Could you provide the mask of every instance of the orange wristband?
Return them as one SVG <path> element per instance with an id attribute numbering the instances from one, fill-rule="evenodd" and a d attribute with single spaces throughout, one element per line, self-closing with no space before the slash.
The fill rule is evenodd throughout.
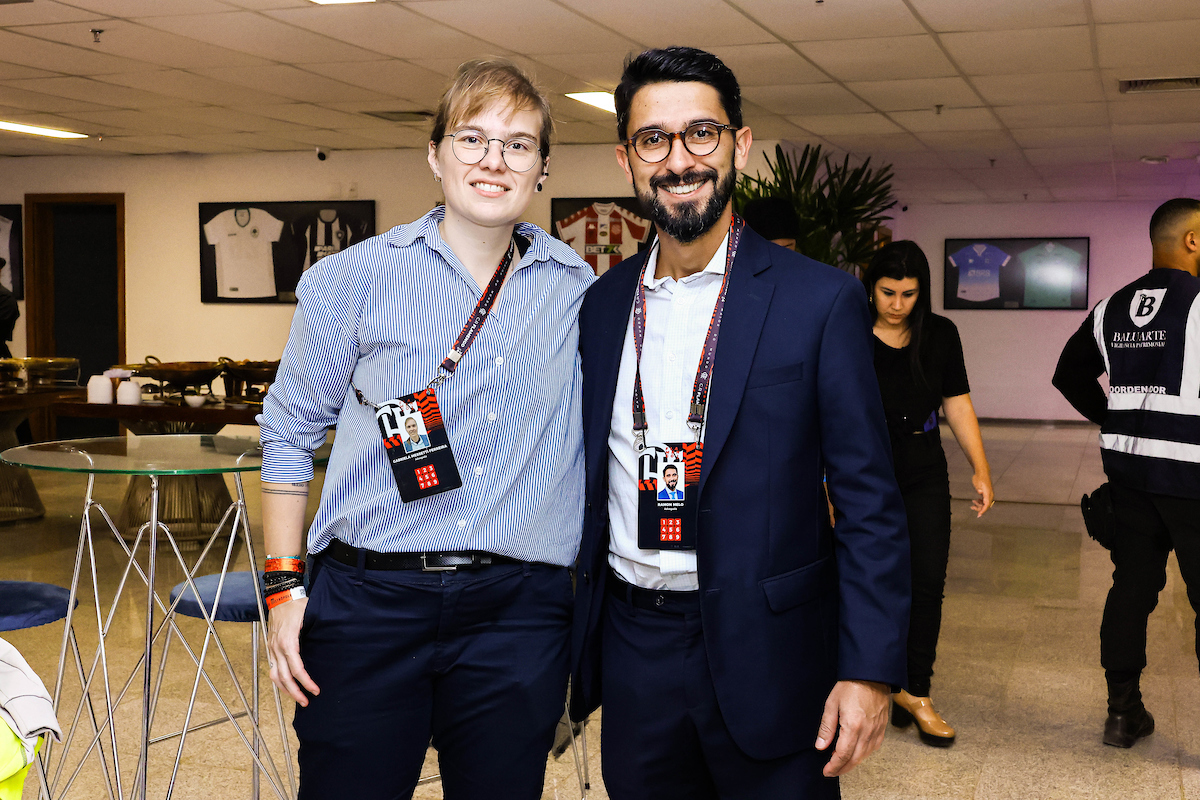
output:
<path id="1" fill-rule="evenodd" d="M 294 599 L 300 599 L 308 597 L 305 590 L 302 586 L 285 591 L 278 592 L 267 596 L 264 601 L 268 611 L 276 607 Z"/>
<path id="2" fill-rule="evenodd" d="M 268 557 L 265 562 L 264 571 L 269 572 L 279 571 L 292 572 L 303 574 L 305 571 L 305 563 L 304 559 L 296 557 Z"/>

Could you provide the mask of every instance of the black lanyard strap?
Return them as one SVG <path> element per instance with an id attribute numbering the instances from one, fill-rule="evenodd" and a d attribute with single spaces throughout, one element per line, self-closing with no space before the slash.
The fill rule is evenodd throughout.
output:
<path id="1" fill-rule="evenodd" d="M 731 220 L 724 276 L 708 327 L 694 383 L 687 424 L 696 434 L 698 442 L 702 440 L 702 431 L 720 327 L 728 288 L 728 282 L 744 225 L 743 219 L 735 213 Z M 636 359 L 633 399 L 633 431 L 635 446 L 639 451 L 645 449 L 645 436 L 648 428 L 640 369 L 647 315 L 646 306 L 645 277 L 650 260 L 648 256 L 639 276 L 633 322 Z"/>
<path id="2" fill-rule="evenodd" d="M 499 294 L 513 260 L 516 249 L 515 232 L 513 239 L 477 304 L 447 355 L 439 366 L 439 373 L 425 388 L 434 391 L 453 374 L 458 364 L 465 355 L 486 321 Z M 379 406 L 367 400 L 358 388 L 351 383 L 352 388 L 359 403 L 378 409 Z"/>

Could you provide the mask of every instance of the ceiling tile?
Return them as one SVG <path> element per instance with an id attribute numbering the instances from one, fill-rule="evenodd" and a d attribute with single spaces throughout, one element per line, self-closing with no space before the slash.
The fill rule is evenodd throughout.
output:
<path id="1" fill-rule="evenodd" d="M 691 0 L 684 9 L 669 15 L 669 24 L 664 25 L 663 9 L 657 5 L 639 0 L 607 0 L 599 4 L 591 0 L 560 0 L 562 4 L 573 9 L 583 16 L 635 42 L 648 47 L 665 47 L 685 42 L 691 46 L 709 48 L 741 44 L 765 43 L 775 41 L 775 37 L 721 0 Z M 410 6 L 419 11 L 423 3 L 415 3 Z"/>
<path id="2" fill-rule="evenodd" d="M 221 127 L 178 119 L 171 119 L 163 116 L 135 110 L 111 110 L 107 111 L 76 112 L 71 115 L 90 124 L 95 131 L 108 135 L 117 130 L 151 134 L 167 134 L 183 136 L 222 132 Z"/>
<path id="3" fill-rule="evenodd" d="M 281 62 L 299 64 L 324 61 L 374 60 L 379 56 L 367 50 L 254 13 L 243 11 L 232 11 L 225 13 L 140 18 L 135 21 L 148 26 L 218 46 Z"/>
<path id="4" fill-rule="evenodd" d="M 1056 201 L 1061 202 L 1100 202 L 1112 200 L 1117 198 L 1117 192 L 1114 184 L 1098 185 L 1054 186 L 1049 190 Z"/>
<path id="5" fill-rule="evenodd" d="M 1072 103 L 1041 105 L 1000 106 L 993 109 L 1004 124 L 1011 129 L 1049 127 L 1065 127 L 1087 125 L 1107 125 L 1109 120 L 1106 104 L 1097 102 L 1091 103 Z"/>
<path id="6" fill-rule="evenodd" d="M 316 125 L 306 126 L 282 120 L 269 118 L 249 111 L 209 106 L 180 108 L 157 109 L 153 112 L 156 116 L 198 124 L 231 132 L 284 132 L 311 127 L 329 127 Z"/>
<path id="7" fill-rule="evenodd" d="M 347 129 L 343 132 L 376 142 L 380 145 L 389 145 L 393 147 L 426 149 L 429 141 L 429 131 L 411 126 L 394 124 L 387 127 L 355 128 Z"/>
<path id="8" fill-rule="evenodd" d="M 289 122 L 300 126 L 329 129 L 375 127 L 377 122 L 380 128 L 398 124 L 391 123 L 364 115 L 302 103 L 292 103 L 279 105 L 261 106 L 251 106 L 241 110 L 273 119 Z"/>
<path id="9" fill-rule="evenodd" d="M 788 120 L 803 129 L 819 136 L 834 135 L 899 133 L 902 129 L 881 114 L 875 113 L 824 115 L 801 115 L 789 116 Z"/>
<path id="10" fill-rule="evenodd" d="M 739 7 L 781 38 L 790 41 L 840 40 L 924 33 L 924 29 L 901 0 L 839 0 L 820 4 L 790 0 L 733 0 L 733 4 Z"/>
<path id="11" fill-rule="evenodd" d="M 962 171 L 971 170 L 980 170 L 1021 172 L 1030 169 L 1029 164 L 1021 150 L 1012 145 L 990 147 L 985 150 L 944 151 L 939 154 L 945 166 Z"/>
<path id="12" fill-rule="evenodd" d="M 1192 77 L 1200 74 L 1200 61 L 1196 54 L 1197 41 L 1200 37 L 1200 18 L 1185 21 L 1121 23 L 1097 26 L 1096 31 L 1100 64 L 1101 68 L 1124 70 L 1124 79 L 1183 76 Z"/>
<path id="13" fill-rule="evenodd" d="M 747 87 L 742 91 L 745 98 L 777 114 L 788 115 L 852 114 L 871 111 L 870 107 L 841 86 L 831 83 L 818 84 Z"/>
<path id="14" fill-rule="evenodd" d="M 229 11 L 229 4 L 217 0 L 69 0 L 70 5 L 96 12 L 112 17 L 128 19 L 134 17 L 167 15 L 198 14 Z"/>
<path id="15" fill-rule="evenodd" d="M 1063 147 L 1029 148 L 1024 150 L 1025 155 L 1031 164 L 1036 165 L 1089 164 L 1098 164 L 1111 162 L 1112 156 L 1112 149 L 1108 146 L 1093 146 L 1091 147 Z"/>
<path id="16" fill-rule="evenodd" d="M 1023 165 L 1019 167 L 1007 169 L 1002 168 L 964 169 L 957 170 L 959 174 L 975 186 L 986 191 L 1001 189 L 1028 190 L 1032 188 L 1045 186 L 1042 177 L 1032 168 Z"/>
<path id="17" fill-rule="evenodd" d="M 1004 189 L 1000 188 L 986 190 L 988 201 L 994 203 L 1019 203 L 1026 202 L 1037 203 L 1054 201 L 1054 196 L 1049 189 L 1037 186 Z"/>
<path id="18" fill-rule="evenodd" d="M 1054 185 L 1101 184 L 1113 182 L 1113 163 L 1077 163 L 1073 164 L 1057 163 L 1048 163 L 1034 166 L 1036 170 L 1048 184 Z"/>
<path id="19" fill-rule="evenodd" d="M 961 77 L 946 77 L 904 80 L 891 80 L 848 83 L 847 88 L 881 111 L 896 111 L 922 109 L 931 109 L 940 104 L 946 107 L 967 107 L 981 105 L 979 97 Z"/>
<path id="20" fill-rule="evenodd" d="M 1200 92 L 1163 92 L 1161 93 L 1125 95 L 1111 101 L 1109 107 L 1113 124 L 1147 124 L 1200 122 Z"/>
<path id="21" fill-rule="evenodd" d="M 0 86 L 0 105 L 9 106 L 32 111 L 49 112 L 63 112 L 89 110 L 102 110 L 107 107 L 100 104 L 20 89 L 9 86 Z"/>
<path id="22" fill-rule="evenodd" d="M 542 63 L 530 57 L 519 55 L 512 55 L 508 57 L 531 76 L 538 87 L 544 92 L 551 95 L 580 91 L 590 91 L 596 88 L 573 76 L 558 70 L 550 65 Z M 439 90 L 444 87 L 438 86 Z"/>
<path id="23" fill-rule="evenodd" d="M 287 65 L 241 69 L 224 69 L 202 70 L 201 74 L 219 80 L 237 84 L 290 99 L 318 103 L 382 99 L 380 94 L 361 88 L 355 87 Z"/>
<path id="24" fill-rule="evenodd" d="M 141 155 L 189 152 L 190 141 L 186 137 L 167 135 L 147 135 L 143 136 L 105 136 L 104 143 L 107 149 L 128 154 Z"/>
<path id="25" fill-rule="evenodd" d="M 1113 165 L 1113 171 L 1118 180 L 1125 179 L 1140 181 L 1149 181 L 1156 180 L 1164 175 L 1186 176 L 1197 174 L 1195 162 L 1189 159 L 1185 161 L 1174 161 L 1163 164 L 1149 164 L 1138 161 L 1119 161 Z"/>
<path id="26" fill-rule="evenodd" d="M 1006 151 L 1013 148 L 1013 143 L 1008 134 L 1003 132 L 982 130 L 983 131 L 941 131 L 921 132 L 917 134 L 918 138 L 930 147 L 943 152 L 968 151 L 979 151 L 989 154 L 999 151 Z"/>
<path id="27" fill-rule="evenodd" d="M 1178 142 L 1200 142 L 1200 123 L 1170 123 L 1162 124 L 1112 125 L 1113 143 L 1124 144 L 1144 143 L 1149 144 L 1168 144 Z"/>
<path id="28" fill-rule="evenodd" d="M 311 145 L 264 133 L 257 133 L 246 132 L 242 133 L 234 133 L 207 135 L 198 138 L 202 140 L 251 150 L 266 151 L 298 151 L 307 150 L 311 152 L 313 148 Z"/>
<path id="29" fill-rule="evenodd" d="M 413 7 L 417 13 L 509 50 L 531 55 L 569 51 L 586 52 L 603 52 L 634 47 L 633 42 L 549 0 L 429 0 Z M 586 8 L 584 12 L 591 16 L 595 8 Z"/>
<path id="30" fill-rule="evenodd" d="M 912 0 L 913 8 L 937 32 L 1013 30 L 1078 25 L 1086 25 L 1088 21 L 1084 0 L 1004 0 L 1000 2 L 964 2 L 960 0 Z"/>
<path id="31" fill-rule="evenodd" d="M 264 11 L 301 7 L 311 7 L 312 3 L 308 0 L 223 0 L 226 4 L 251 10 Z M 338 9 L 342 7 L 338 5 L 334 5 L 329 8 Z"/>
<path id="32" fill-rule="evenodd" d="M 797 42 L 798 49 L 820 67 L 840 81 L 873 81 L 954 76 L 957 72 L 930 35 L 877 38 L 857 40 L 852 46 L 840 41 Z"/>
<path id="33" fill-rule="evenodd" d="M 1180 20 L 1193 20 L 1200 17 L 1200 10 L 1194 0 L 1154 0 L 1154 2 L 1130 2 L 1130 0 L 1090 0 L 1096 23 Z"/>
<path id="34" fill-rule="evenodd" d="M 1143 155 L 1165 155 L 1172 159 L 1171 165 L 1179 164 L 1181 168 L 1185 168 L 1200 173 L 1195 165 L 1200 156 L 1200 142 L 1166 142 L 1154 144 L 1151 152 L 1146 152 L 1152 149 L 1136 142 L 1119 142 L 1113 146 L 1114 157 L 1120 160 L 1136 161 Z"/>
<path id="35" fill-rule="evenodd" d="M 1080 102 L 1097 102 L 1105 99 L 1095 70 L 1054 73 L 1036 73 L 1021 75 L 983 76 L 973 78 L 973 82 L 985 101 L 996 106 Z"/>
<path id="36" fill-rule="evenodd" d="M 845 151 L 865 156 L 877 153 L 886 154 L 885 160 L 899 157 L 904 154 L 912 153 L 937 157 L 929 151 L 926 146 L 910 133 L 885 133 L 883 134 L 852 134 L 832 135 L 824 137 L 833 145 Z M 935 166 L 941 166 L 940 162 Z"/>
<path id="37" fill-rule="evenodd" d="M 828 77 L 786 44 L 776 42 L 765 44 L 754 44 L 712 48 L 711 52 L 719 57 L 734 73 L 742 87 L 777 85 L 782 83 L 797 84 L 828 82 Z M 618 81 L 622 65 L 618 62 L 616 69 Z"/>
<path id="38" fill-rule="evenodd" d="M 432 71 L 395 59 L 382 61 L 329 63 L 306 65 L 305 69 L 345 83 L 374 91 L 381 95 L 403 98 L 432 109 L 438 103 L 447 83 L 446 78 Z"/>
<path id="39" fill-rule="evenodd" d="M 41 77 L 54 77 L 56 73 L 13 64 L 0 63 L 0 81 L 17 80 L 27 79 Z"/>
<path id="40" fill-rule="evenodd" d="M 766 114 L 751 116 L 746 116 L 743 121 L 745 125 L 751 128 L 755 142 L 766 140 L 787 140 L 798 141 L 812 138 L 809 134 L 782 117 Z M 609 137 L 615 140 L 615 134 Z"/>
<path id="41" fill-rule="evenodd" d="M 18 26 L 104 19 L 107 14 L 100 14 L 49 0 L 39 0 L 38 2 L 18 3 L 0 5 L 0 26 L 5 28 Z"/>
<path id="42" fill-rule="evenodd" d="M 376 139 L 359 136 L 348 132 L 327 130 L 295 130 L 287 133 L 285 138 L 316 147 L 324 147 L 335 150 L 384 149 L 383 144 Z"/>
<path id="43" fill-rule="evenodd" d="M 280 96 L 247 88 L 211 78 L 177 70 L 142 72 L 98 76 L 95 80 L 121 85 L 210 105 L 244 105 L 278 103 L 284 101 Z"/>
<path id="44" fill-rule="evenodd" d="M 918 152 L 896 152 L 892 151 L 874 152 L 870 148 L 864 149 L 855 147 L 848 150 L 858 156 L 870 156 L 872 160 L 872 167 L 878 167 L 884 165 L 891 165 L 897 174 L 909 169 L 941 169 L 947 167 L 938 155 L 925 149 Z"/>
<path id="45" fill-rule="evenodd" d="M 106 20 L 104 24 L 104 31 L 101 44 L 91 46 L 95 51 L 161 66 L 184 69 L 206 67 L 265 65 L 267 60 L 123 20 Z M 32 26 L 21 29 L 21 33 L 65 44 L 78 44 L 90 42 L 89 24 L 74 24 Z"/>
<path id="46" fill-rule="evenodd" d="M 153 65 L 117 57 L 85 47 L 68 46 L 6 31 L 0 31 L 0 53 L 5 62 L 37 68 L 56 73 L 88 76 L 102 74 L 153 69 Z"/>
<path id="47" fill-rule="evenodd" d="M 55 77 L 9 82 L 8 86 L 88 102 L 93 102 L 120 108 L 147 108 L 192 105 L 192 101 L 173 96 L 153 93 L 114 84 L 81 77 Z"/>
<path id="48" fill-rule="evenodd" d="M 889 114 L 892 119 L 906 129 L 914 132 L 937 131 L 970 131 L 1000 129 L 1000 124 L 988 108 L 978 107 L 974 108 L 943 108 L 940 114 L 933 108 L 913 111 L 896 111 Z"/>
<path id="49" fill-rule="evenodd" d="M 623 68 L 624 53 L 612 53 L 542 54 L 537 57 L 538 62 L 548 65 L 561 72 L 571 75 L 600 89 L 612 91 L 619 83 Z M 760 47 L 756 45 L 747 47 Z"/>
<path id="50" fill-rule="evenodd" d="M 1019 145 L 1024 148 L 1087 147 L 1111 147 L 1111 135 L 1108 126 L 1082 126 L 1080 127 L 1055 127 L 1022 129 L 1012 131 L 1012 135 Z"/>
<path id="51" fill-rule="evenodd" d="M 970 76 L 1037 73 L 1090 69 L 1094 68 L 1089 30 L 1084 26 L 1020 30 L 954 33 L 941 35 L 942 41 L 958 65 Z"/>
<path id="52" fill-rule="evenodd" d="M 315 6 L 306 2 L 302 8 L 265 12 L 271 17 L 316 33 L 353 43 L 359 47 L 393 57 L 410 59 L 431 58 L 450 58 L 461 62 L 496 49 L 480 40 L 397 5 L 381 3 L 331 6 Z"/>

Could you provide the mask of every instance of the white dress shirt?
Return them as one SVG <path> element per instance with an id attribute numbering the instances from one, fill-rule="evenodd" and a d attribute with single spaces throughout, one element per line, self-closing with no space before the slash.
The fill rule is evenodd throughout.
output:
<path id="1" fill-rule="evenodd" d="M 651 252 L 645 273 L 646 301 L 646 323 L 641 365 L 641 374 L 647 422 L 646 446 L 695 441 L 697 436 L 687 423 L 694 383 L 705 339 L 724 276 L 728 243 L 728 234 L 704 270 L 677 281 L 670 277 L 655 278 L 658 253 L 657 245 Z M 636 354 L 631 317 L 624 343 L 609 437 L 609 512 L 611 527 L 609 564 L 627 582 L 645 588 L 685 591 L 698 589 L 695 551 L 647 550 L 638 548 L 638 451 L 634 448 L 632 406 Z"/>

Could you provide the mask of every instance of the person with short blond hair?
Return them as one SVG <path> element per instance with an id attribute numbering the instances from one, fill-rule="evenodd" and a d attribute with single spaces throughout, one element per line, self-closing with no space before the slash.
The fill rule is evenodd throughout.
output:
<path id="1" fill-rule="evenodd" d="M 594 274 L 569 247 L 520 219 L 546 179 L 552 125 L 546 99 L 515 64 L 493 59 L 463 64 L 440 103 L 428 148 L 428 164 L 446 199 L 424 216 L 320 260 L 299 282 L 297 310 L 278 375 L 259 418 L 263 450 L 263 519 L 268 560 L 264 577 L 272 680 L 297 701 L 301 800 L 350 796 L 358 800 L 412 797 L 429 744 L 437 749 L 444 796 L 452 800 L 532 800 L 541 796 L 547 757 L 566 696 L 572 584 L 568 569 L 576 557 L 583 515 L 583 468 L 577 314 Z M 334 425 L 337 431 L 318 510 L 304 542 L 303 527 L 314 450 Z"/>

